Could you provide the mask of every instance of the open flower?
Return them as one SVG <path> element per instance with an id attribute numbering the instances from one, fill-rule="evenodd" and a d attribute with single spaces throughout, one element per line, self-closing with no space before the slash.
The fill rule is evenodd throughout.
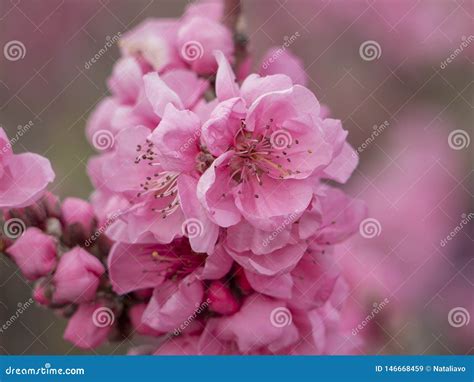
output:
<path id="1" fill-rule="evenodd" d="M 170 354 L 195 354 L 218 355 L 245 354 L 249 355 L 288 354 L 300 355 L 344 353 L 349 353 L 354 343 L 347 341 L 347 334 L 339 329 L 341 298 L 348 292 L 342 280 L 326 303 L 317 308 L 306 310 L 290 307 L 286 302 L 259 294 L 253 294 L 245 298 L 242 308 L 231 316 L 225 316 L 210 319 L 203 331 L 169 339 L 154 353 L 159 355 Z"/>
<path id="2" fill-rule="evenodd" d="M 256 228 L 269 231 L 276 228 L 291 214 L 301 214 L 311 201 L 315 177 L 326 177 L 344 180 L 357 163 L 356 156 L 345 157 L 345 166 L 330 167 L 348 145 L 345 141 L 347 133 L 343 130 L 339 121 L 320 118 L 320 105 L 315 96 L 306 88 L 292 83 L 291 79 L 283 74 L 264 77 L 252 75 L 247 78 L 239 89 L 235 82 L 235 77 L 223 54 L 217 51 L 216 55 L 219 65 L 216 81 L 217 96 L 220 102 L 202 128 L 202 143 L 216 159 L 200 178 L 198 186 L 198 197 L 213 222 L 225 228 L 238 223 L 243 217 Z"/>
<path id="3" fill-rule="evenodd" d="M 154 288 L 154 292 L 146 308 L 143 313 L 142 320 L 148 327 L 163 333 L 170 332 L 179 327 L 202 303 L 205 293 L 205 286 L 203 280 L 212 280 L 221 278 L 229 271 L 232 265 L 232 259 L 219 247 L 209 256 L 193 252 L 187 239 L 178 239 L 169 244 L 127 244 L 119 243 L 115 244 L 109 257 L 108 268 L 113 289 L 119 294 L 123 294 L 133 291 L 148 288 Z"/>

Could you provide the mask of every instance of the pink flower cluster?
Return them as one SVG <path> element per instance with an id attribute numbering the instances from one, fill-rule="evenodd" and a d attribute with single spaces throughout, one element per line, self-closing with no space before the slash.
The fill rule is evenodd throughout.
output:
<path id="1" fill-rule="evenodd" d="M 347 134 L 339 120 L 327 118 L 315 95 L 303 85 L 305 77 L 298 60 L 287 53 L 278 59 L 288 61 L 287 73 L 248 74 L 246 69 L 239 72 L 238 81 L 231 65 L 236 61 L 231 31 L 219 21 L 224 16 L 221 3 L 204 3 L 191 6 L 180 20 L 149 20 L 125 35 L 120 43 L 122 54 L 108 82 L 112 95 L 101 102 L 91 117 L 87 129 L 89 140 L 100 153 L 89 161 L 88 171 L 95 187 L 90 203 L 68 198 L 56 214 L 45 213 L 43 226 L 32 225 L 7 251 L 29 280 L 40 280 L 35 290 L 36 301 L 62 311 L 70 320 L 64 337 L 79 347 L 94 348 L 109 338 L 139 334 L 157 338 L 155 347 L 145 352 L 159 354 L 317 354 L 348 353 L 350 346 L 339 326 L 340 310 L 349 290 L 335 260 L 336 246 L 356 231 L 365 214 L 365 205 L 328 184 L 327 180 L 345 183 L 357 165 L 357 156 L 346 140 Z M 47 197 L 36 204 L 50 210 Z M 97 240 L 88 240 L 96 230 L 102 233 Z M 50 218 L 59 223 L 59 233 L 55 231 Z M 37 188 L 51 180 L 45 175 Z"/>

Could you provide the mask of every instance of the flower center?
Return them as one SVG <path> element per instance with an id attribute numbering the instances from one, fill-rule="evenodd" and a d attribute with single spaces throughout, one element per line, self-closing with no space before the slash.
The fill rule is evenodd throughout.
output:
<path id="1" fill-rule="evenodd" d="M 179 208 L 180 202 L 178 192 L 177 181 L 179 176 L 179 172 L 169 171 L 161 171 L 153 174 L 153 176 L 147 176 L 144 182 L 139 185 L 141 189 L 137 194 L 138 198 L 151 195 L 156 199 L 156 203 L 153 203 L 152 211 L 159 212 L 163 219 L 170 215 Z M 153 150 L 153 143 L 147 140 L 145 146 L 137 145 L 137 150 L 138 154 L 135 160 L 135 163 L 140 163 L 142 161 L 147 161 L 149 166 L 159 166 L 159 164 L 156 160 L 156 154 Z"/>
<path id="2" fill-rule="evenodd" d="M 161 250 L 157 248 L 154 248 L 150 250 L 149 254 L 157 266 L 157 270 L 158 274 L 169 280 L 175 281 L 183 278 L 204 264 L 207 256 L 204 254 L 200 254 L 193 252 L 186 240 L 178 240 L 171 250 Z"/>
<path id="3" fill-rule="evenodd" d="M 234 139 L 234 147 L 236 154 L 231 160 L 230 165 L 232 172 L 231 178 L 239 183 L 256 178 L 259 184 L 263 184 L 262 176 L 265 174 L 274 177 L 282 179 L 289 176 L 294 172 L 290 169 L 285 167 L 280 163 L 285 160 L 290 163 L 291 161 L 285 149 L 290 148 L 292 143 L 288 140 L 288 144 L 275 142 L 275 133 L 282 130 L 277 130 L 271 134 L 269 133 L 273 119 L 265 126 L 264 134 L 255 135 L 255 133 L 246 130 L 246 124 L 245 120 L 241 120 L 241 126 Z"/>

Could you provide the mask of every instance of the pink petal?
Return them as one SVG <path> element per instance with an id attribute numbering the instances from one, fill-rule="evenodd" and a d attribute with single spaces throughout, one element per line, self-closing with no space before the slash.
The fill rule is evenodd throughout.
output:
<path id="1" fill-rule="evenodd" d="M 234 154 L 231 150 L 217 158 L 199 179 L 197 191 L 198 199 L 207 211 L 210 219 L 221 227 L 228 227 L 237 223 L 240 221 L 241 216 L 235 204 L 233 196 L 231 192 L 228 176 L 228 169 L 223 168 L 228 161 Z"/>
<path id="2" fill-rule="evenodd" d="M 195 311 L 200 306 L 204 292 L 201 281 L 197 280 L 194 275 L 191 274 L 178 283 L 173 281 L 169 281 L 156 288 L 150 301 L 143 315 L 143 322 L 154 329 L 163 332 L 170 332 L 180 327 Z"/>
<path id="3" fill-rule="evenodd" d="M 199 232 L 195 235 L 190 235 L 189 239 L 191 246 L 195 252 L 204 253 L 212 253 L 218 237 L 219 231 L 219 227 L 209 219 L 207 213 L 200 203 L 197 197 L 197 191 L 198 179 L 185 174 L 181 174 L 178 179 L 178 191 L 182 208 L 186 221 L 194 220 L 199 226 Z"/>
<path id="4" fill-rule="evenodd" d="M 227 251 L 232 258 L 244 268 L 252 272 L 266 276 L 275 276 L 292 270 L 303 256 L 307 248 L 306 244 L 302 243 L 299 243 L 294 245 L 289 245 L 281 249 L 279 249 L 271 253 L 263 255 L 256 255 L 250 252 L 238 253 L 227 248 Z"/>
<path id="5" fill-rule="evenodd" d="M 15 208 L 24 207 L 30 205 L 40 198 L 44 192 L 48 184 L 54 180 L 55 176 L 50 164 L 49 160 L 39 155 L 31 153 L 25 153 L 16 155 L 10 155 L 3 160 L 3 172 L 0 179 L 0 207 Z"/>
<path id="6" fill-rule="evenodd" d="M 216 94 L 219 101 L 224 101 L 231 98 L 239 97 L 239 89 L 237 84 L 235 75 L 231 67 L 223 52 L 217 51 L 214 54 L 218 64 L 218 68 L 216 76 Z"/>
<path id="7" fill-rule="evenodd" d="M 155 144 L 157 160 L 166 171 L 191 172 L 195 169 L 195 163 L 196 157 L 199 151 L 200 129 L 200 120 L 193 112 L 186 110 L 181 111 L 175 108 L 172 104 L 168 104 L 158 128 L 154 130 L 149 139 Z"/>
<path id="8" fill-rule="evenodd" d="M 231 98 L 218 104 L 216 108 L 212 112 L 210 118 L 204 124 L 202 128 L 202 140 L 212 155 L 219 156 L 228 150 L 228 148 L 234 145 L 235 136 L 241 127 L 241 121 L 245 116 L 245 104 L 241 98 Z"/>
<path id="9" fill-rule="evenodd" d="M 246 101 L 247 105 L 251 105 L 260 96 L 272 92 L 285 90 L 290 88 L 294 85 L 291 80 L 288 76 L 281 74 L 277 74 L 275 75 L 262 77 L 257 74 L 250 74 L 244 81 L 241 86 L 241 92 L 242 98 Z"/>
<path id="10" fill-rule="evenodd" d="M 153 251 L 157 251 L 161 254 L 165 254 L 172 249 L 168 246 L 116 243 L 111 250 L 108 259 L 108 266 L 110 281 L 115 292 L 119 294 L 124 294 L 136 290 L 147 288 L 153 288 L 162 283 L 165 279 L 161 274 L 158 264 L 152 255 Z"/>

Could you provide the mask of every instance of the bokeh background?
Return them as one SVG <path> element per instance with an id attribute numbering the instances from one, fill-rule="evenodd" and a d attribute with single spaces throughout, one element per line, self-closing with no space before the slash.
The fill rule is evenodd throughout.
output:
<path id="1" fill-rule="evenodd" d="M 300 58 L 308 74 L 308 85 L 349 132 L 349 141 L 360 152 L 360 165 L 345 189 L 354 196 L 366 200 L 374 232 L 357 235 L 338 249 L 338 261 L 353 287 L 344 316 L 344 324 L 350 331 L 362 325 L 350 339 L 361 354 L 474 354 L 474 280 L 473 127 L 474 2 L 469 0 L 243 0 L 245 24 L 256 71 L 267 48 L 285 46 Z M 107 94 L 106 80 L 119 53 L 115 45 L 87 68 L 89 60 L 117 36 L 149 17 L 178 17 L 189 2 L 171 0 L 0 0 L 0 107 L 0 124 L 11 138 L 27 124 L 31 125 L 14 146 L 15 152 L 33 151 L 49 158 L 57 175 L 52 191 L 63 197 L 72 196 L 87 198 L 92 189 L 86 173 L 86 161 L 94 153 L 83 134 L 87 119 L 97 102 Z M 62 339 L 65 321 L 38 307 L 29 307 L 0 337 L 0 354 L 76 354 L 81 352 Z M 5 258 L 0 258 L 0 324 L 4 323 L 31 296 L 31 286 L 23 280 L 13 264 Z M 20 41 L 25 48 L 18 60 L 9 60 L 3 48 L 11 41 Z M 138 340 L 127 340 L 123 343 L 104 346 L 97 352 L 103 354 L 121 354 Z"/>

